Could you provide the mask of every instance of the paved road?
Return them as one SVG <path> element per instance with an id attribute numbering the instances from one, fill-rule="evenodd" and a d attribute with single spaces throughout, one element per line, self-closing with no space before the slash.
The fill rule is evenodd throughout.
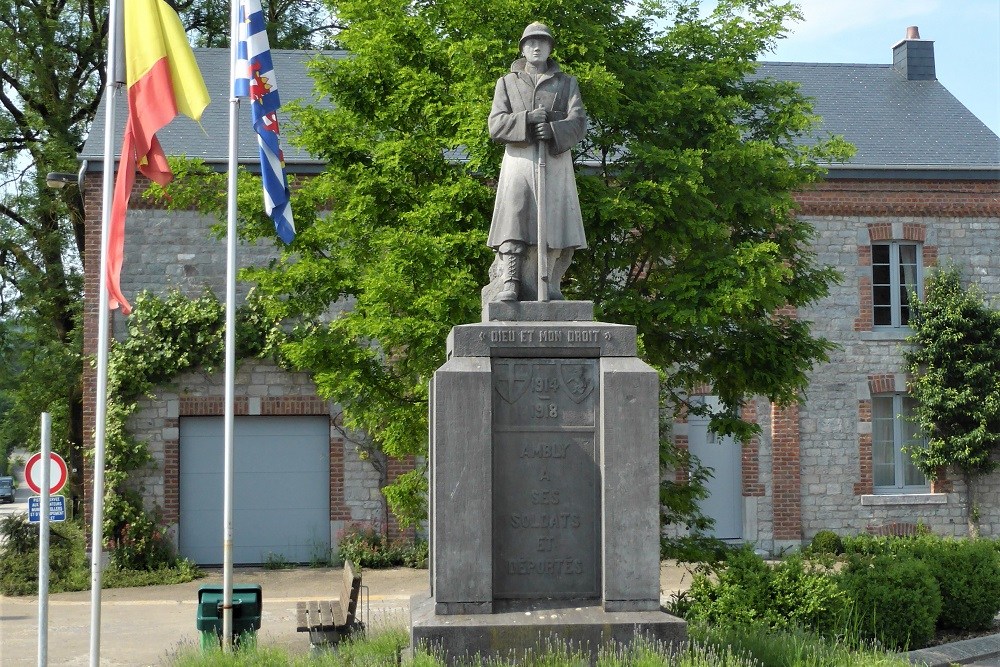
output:
<path id="1" fill-rule="evenodd" d="M 27 513 L 28 509 L 28 498 L 34 493 L 23 484 L 15 490 L 15 503 L 4 503 L 0 504 L 0 519 L 10 514 L 17 513 Z"/>
<path id="2" fill-rule="evenodd" d="M 28 499 L 32 494 L 31 490 L 22 484 L 20 488 L 15 489 L 15 503 L 6 503 L 0 504 L 0 520 L 3 520 L 7 516 L 16 513 L 28 514 Z M 0 546 L 5 542 L 5 537 L 0 533 Z M 0 637 L 2 637 L 2 627 L 0 627 Z M 5 664 L 0 661 L 0 665 Z"/>

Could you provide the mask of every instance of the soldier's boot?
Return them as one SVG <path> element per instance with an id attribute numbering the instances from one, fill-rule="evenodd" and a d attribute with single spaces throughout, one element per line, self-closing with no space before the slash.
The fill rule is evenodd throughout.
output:
<path id="1" fill-rule="evenodd" d="M 548 284 L 548 296 L 550 301 L 558 301 L 564 299 L 561 289 L 561 282 L 564 275 L 571 264 L 574 252 L 574 248 L 566 248 L 564 249 L 550 249 L 548 255 L 548 259 L 550 270 L 550 278 Z"/>
<path id="2" fill-rule="evenodd" d="M 503 289 L 498 295 L 498 300 L 503 301 L 517 301 L 519 296 L 521 257 L 519 253 L 506 253 L 502 256 L 503 266 Z"/>

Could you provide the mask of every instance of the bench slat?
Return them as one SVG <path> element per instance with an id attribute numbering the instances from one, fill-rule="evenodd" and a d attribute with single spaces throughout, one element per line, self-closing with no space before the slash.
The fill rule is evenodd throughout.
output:
<path id="1" fill-rule="evenodd" d="M 296 602 L 297 626 L 297 632 L 307 632 L 309 629 L 307 609 L 307 602 Z"/>
<path id="2" fill-rule="evenodd" d="M 296 603 L 297 631 L 301 632 L 320 633 L 348 630 L 357 624 L 356 612 L 360 593 L 362 577 L 349 560 L 344 566 L 340 600 L 315 600 Z"/>
<path id="3" fill-rule="evenodd" d="M 321 609 L 324 628 L 335 629 L 336 625 L 336 619 L 337 611 L 339 608 L 339 602 L 335 601 L 323 601 L 321 604 Z"/>
<path id="4" fill-rule="evenodd" d="M 360 574 L 355 569 L 354 564 L 348 561 L 344 564 L 341 598 L 342 605 L 345 607 L 345 617 L 343 621 L 343 625 L 353 624 L 356 619 L 356 614 L 362 579 Z"/>

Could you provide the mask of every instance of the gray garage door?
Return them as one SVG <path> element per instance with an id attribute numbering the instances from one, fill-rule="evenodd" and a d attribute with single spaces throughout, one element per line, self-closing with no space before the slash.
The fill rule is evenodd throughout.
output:
<path id="1" fill-rule="evenodd" d="M 330 545 L 329 500 L 329 419 L 325 417 L 235 417 L 234 449 L 233 558 L 236 564 L 256 564 L 279 558 L 292 562 L 305 562 L 328 553 Z M 181 555 L 203 565 L 222 564 L 223 506 L 223 419 L 219 417 L 182 417 L 180 421 L 179 550 Z"/>
<path id="2" fill-rule="evenodd" d="M 709 496 L 701 502 L 701 510 L 707 516 L 715 520 L 714 530 L 710 533 L 719 539 L 735 541 L 743 539 L 742 448 L 732 437 L 720 437 L 708 430 L 709 418 L 692 415 L 688 419 L 688 439 L 690 452 L 698 458 L 703 466 L 712 468 L 713 474 L 705 483 Z M 719 407 L 717 396 L 702 397 L 716 411 Z"/>

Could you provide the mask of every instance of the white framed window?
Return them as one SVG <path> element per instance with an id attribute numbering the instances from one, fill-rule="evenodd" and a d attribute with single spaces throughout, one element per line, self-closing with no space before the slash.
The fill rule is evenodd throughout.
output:
<path id="1" fill-rule="evenodd" d="M 905 447 L 923 442 L 917 426 L 910 418 L 914 412 L 916 401 L 905 393 L 872 396 L 872 445 L 874 493 L 926 493 L 929 488 L 926 478 L 913 463 L 908 453 L 903 451 Z"/>
<path id="2" fill-rule="evenodd" d="M 901 327 L 908 326 L 910 315 L 910 295 L 914 291 L 923 296 L 923 278 L 922 255 L 920 244 L 911 242 L 893 242 L 872 244 L 872 287 L 873 323 L 875 327 Z"/>

